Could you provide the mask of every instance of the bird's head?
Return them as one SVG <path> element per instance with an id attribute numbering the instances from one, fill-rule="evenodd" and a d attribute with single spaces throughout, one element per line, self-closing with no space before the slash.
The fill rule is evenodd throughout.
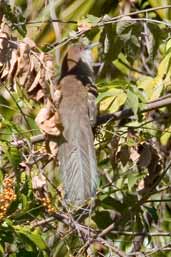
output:
<path id="1" fill-rule="evenodd" d="M 87 77 L 91 78 L 92 81 L 93 79 L 93 74 L 92 61 L 91 50 L 90 48 L 86 46 L 86 47 L 82 44 L 75 44 L 69 48 L 67 53 L 64 58 L 62 65 L 62 77 L 66 76 L 67 75 L 78 75 L 80 80 L 84 80 Z"/>

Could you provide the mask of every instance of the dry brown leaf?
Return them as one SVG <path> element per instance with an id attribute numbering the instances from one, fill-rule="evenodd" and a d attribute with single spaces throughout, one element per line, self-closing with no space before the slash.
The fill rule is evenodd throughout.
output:
<path id="1" fill-rule="evenodd" d="M 44 96 L 44 93 L 42 89 L 38 90 L 36 95 L 35 98 L 33 93 L 32 99 L 36 100 L 38 102 L 42 100 Z"/>
<path id="2" fill-rule="evenodd" d="M 8 37 L 7 33 L 0 31 L 0 67 L 1 67 L 5 64 L 7 63 L 9 57 L 8 56 L 8 41 L 9 37 Z"/>
<path id="3" fill-rule="evenodd" d="M 41 75 L 41 71 L 39 71 L 35 77 L 35 78 L 32 84 L 28 89 L 28 91 L 29 93 L 34 90 L 35 90 L 35 89 L 38 85 Z"/>
<path id="4" fill-rule="evenodd" d="M 139 151 L 140 157 L 137 164 L 139 168 L 139 169 L 143 169 L 147 167 L 148 167 L 151 162 L 152 158 L 152 148 L 150 144 L 148 143 L 144 143 L 139 146 Z"/>
<path id="5" fill-rule="evenodd" d="M 39 112 L 35 120 L 40 129 L 45 133 L 49 135 L 54 136 L 56 137 L 60 135 L 62 131 L 62 126 L 60 121 L 59 114 L 56 110 L 56 112 L 53 112 L 51 104 L 48 102 L 46 107 L 42 108 Z"/>
<path id="6" fill-rule="evenodd" d="M 120 150 L 117 155 L 117 157 L 121 162 L 123 166 L 125 166 L 129 160 L 130 156 L 130 151 L 128 145 L 122 145 Z"/>
<path id="7" fill-rule="evenodd" d="M 47 103 L 46 106 L 41 109 L 36 118 L 36 121 L 39 127 L 47 136 L 47 143 L 49 143 L 49 148 L 52 155 L 56 156 L 58 150 L 56 137 L 61 135 L 63 128 L 60 119 L 58 110 L 59 102 L 61 97 L 61 93 L 59 89 L 55 91 L 56 85 L 56 81 L 53 61 L 51 56 L 42 52 L 37 51 L 36 44 L 31 40 L 27 38 L 24 39 L 23 42 L 18 43 L 15 38 L 11 40 L 10 33 L 7 33 L 0 30 L 0 76 L 2 81 L 8 79 L 11 83 L 15 91 L 15 85 L 18 84 L 23 87 L 26 91 L 28 97 L 36 101 L 41 102 Z M 51 102 L 53 98 L 54 103 Z"/>
<path id="8" fill-rule="evenodd" d="M 7 78 L 9 71 L 9 65 L 7 64 L 5 65 L 4 65 L 2 70 L 1 77 L 1 81 L 3 81 Z"/>
<path id="9" fill-rule="evenodd" d="M 27 37 L 26 36 L 23 40 L 23 42 L 29 46 L 31 50 L 32 49 L 36 49 L 36 45 L 34 41 Z"/>
<path id="10" fill-rule="evenodd" d="M 28 76 L 30 72 L 30 51 L 28 45 L 24 44 L 26 43 L 21 43 L 19 49 L 19 50 L 18 67 L 16 75 L 18 79 L 19 84 L 22 86 L 24 86 L 28 78 Z"/>
<path id="11" fill-rule="evenodd" d="M 111 151 L 110 158 L 113 169 L 115 169 L 115 168 L 117 161 L 116 162 L 118 148 L 119 144 L 119 137 L 117 136 L 113 136 L 111 142 Z"/>
<path id="12" fill-rule="evenodd" d="M 18 53 L 17 49 L 14 49 L 12 52 L 10 62 L 10 64 L 8 76 L 9 81 L 13 82 L 15 78 L 15 75 L 17 71 L 18 61 Z"/>
<path id="13" fill-rule="evenodd" d="M 140 158 L 138 162 L 138 166 L 140 169 L 145 168 L 147 168 L 148 172 L 148 175 L 144 178 L 143 183 L 141 181 L 141 188 L 140 193 L 143 194 L 149 192 L 154 189 L 157 184 L 156 183 L 159 177 L 160 177 L 161 165 L 161 160 L 159 155 L 156 149 L 149 143 L 146 143 L 146 142 L 141 145 L 142 148 L 140 154 Z M 142 187 L 143 184 L 143 189 Z"/>
<path id="14" fill-rule="evenodd" d="M 57 109 L 58 107 L 59 109 L 59 105 L 61 97 L 61 90 L 57 89 L 56 89 L 53 96 L 53 102 Z"/>
<path id="15" fill-rule="evenodd" d="M 46 179 L 44 175 L 42 174 L 37 175 L 39 176 L 33 176 L 32 179 L 32 186 L 34 190 L 38 189 L 42 189 L 42 188 L 46 187 Z"/>
<path id="16" fill-rule="evenodd" d="M 53 139 L 52 141 L 51 138 L 49 138 L 48 147 L 50 151 L 50 152 L 52 155 L 52 157 L 56 157 L 58 153 L 58 146 L 57 141 L 56 143 Z"/>
<path id="17" fill-rule="evenodd" d="M 41 123 L 42 124 L 49 118 L 50 114 L 49 115 L 50 111 L 48 107 L 45 107 L 41 109 L 37 115 L 35 120 L 39 127 L 40 125 L 41 127 Z"/>

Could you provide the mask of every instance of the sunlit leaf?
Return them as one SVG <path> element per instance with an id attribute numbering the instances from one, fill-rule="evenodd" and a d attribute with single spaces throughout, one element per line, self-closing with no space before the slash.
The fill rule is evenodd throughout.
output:
<path id="1" fill-rule="evenodd" d="M 128 174 L 128 186 L 130 192 L 132 188 L 137 182 L 137 178 L 136 174 L 132 173 Z"/>
<path id="2" fill-rule="evenodd" d="M 121 53 L 120 55 L 119 53 L 118 59 L 114 60 L 113 63 L 115 67 L 119 70 L 120 70 L 120 72 L 126 75 L 128 75 L 130 71 L 131 70 L 127 67 L 129 67 L 129 63 L 124 55 Z"/>
<path id="3" fill-rule="evenodd" d="M 166 129 L 166 132 L 165 130 L 161 136 L 160 141 L 162 145 L 167 145 L 168 142 L 171 136 L 171 128 L 170 127 Z"/>
<path id="4" fill-rule="evenodd" d="M 114 112 L 118 110 L 120 106 L 122 106 L 125 102 L 127 98 L 127 96 L 124 92 L 123 90 L 119 89 L 111 89 L 106 92 L 107 93 L 103 93 L 98 97 L 97 101 L 101 103 L 100 106 L 101 111 L 105 111 L 107 110 L 111 112 Z"/>
<path id="5" fill-rule="evenodd" d="M 137 115 L 138 107 L 139 103 L 137 95 L 135 94 L 130 90 L 128 90 L 127 93 L 127 103 L 128 107 L 132 109 L 135 115 L 136 113 Z"/>

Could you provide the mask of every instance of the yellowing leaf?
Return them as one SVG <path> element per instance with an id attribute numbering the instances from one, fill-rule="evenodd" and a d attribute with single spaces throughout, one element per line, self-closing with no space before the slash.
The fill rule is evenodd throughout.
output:
<path id="1" fill-rule="evenodd" d="M 143 89 L 146 95 L 147 99 L 147 101 L 154 100 L 160 97 L 161 93 L 163 89 L 164 83 L 163 85 L 163 80 L 158 76 L 154 78 L 149 77 L 147 76 L 143 76 L 137 83 L 138 87 Z"/>
<path id="2" fill-rule="evenodd" d="M 169 139 L 170 139 L 171 136 L 171 128 L 167 128 L 166 130 L 162 135 L 160 139 L 160 141 L 162 145 L 166 145 L 167 144 Z M 168 131 L 169 129 L 170 131 Z"/>
<path id="3" fill-rule="evenodd" d="M 167 1 L 159 0 L 150 0 L 148 1 L 152 8 L 153 7 L 157 7 L 165 5 L 170 4 L 170 1 L 166 0 Z M 166 9 L 159 9 L 155 11 L 163 20 L 166 20 L 170 18 L 169 15 L 168 8 L 164 8 Z"/>
<path id="4" fill-rule="evenodd" d="M 114 60 L 113 63 L 116 68 L 122 73 L 126 75 L 128 75 L 130 71 L 130 69 L 126 66 L 130 64 L 129 63 L 123 53 L 120 53 L 118 57 L 118 59 Z"/>
<path id="5" fill-rule="evenodd" d="M 157 76 L 154 80 L 154 87 L 150 100 L 154 100 L 159 98 L 163 89 L 163 80 L 158 77 Z"/>
<path id="6" fill-rule="evenodd" d="M 155 86 L 154 80 L 153 78 L 146 76 L 142 76 L 137 82 L 138 87 L 143 89 L 146 95 L 147 99 L 147 100 L 151 99 L 151 97 L 153 92 L 154 84 Z"/>
<path id="7" fill-rule="evenodd" d="M 169 39 L 166 44 L 165 49 L 166 52 L 170 50 L 171 48 L 171 39 Z"/>
<path id="8" fill-rule="evenodd" d="M 127 103 L 128 107 L 132 109 L 135 115 L 136 114 L 137 114 L 138 109 L 138 105 L 139 103 L 137 95 L 135 94 L 130 90 L 128 90 L 127 95 Z"/>
<path id="9" fill-rule="evenodd" d="M 171 64 L 171 52 L 169 52 L 161 62 L 159 65 L 158 69 L 158 73 L 157 76 L 161 78 L 162 80 L 165 75 L 166 75 Z"/>
<path id="10" fill-rule="evenodd" d="M 115 99 L 117 97 L 111 96 L 107 98 L 102 101 L 100 105 L 100 111 L 104 111 L 108 110 L 112 103 Z"/>
<path id="11" fill-rule="evenodd" d="M 100 93 L 96 100 L 97 103 L 101 102 L 103 100 L 108 97 L 113 96 L 111 97 L 118 96 L 118 95 L 123 93 L 125 92 L 121 89 L 116 88 L 113 88 L 109 89 L 106 91 L 102 93 Z"/>
<path id="12" fill-rule="evenodd" d="M 130 192 L 132 188 L 137 182 L 137 178 L 136 174 L 132 174 L 131 172 L 128 176 L 128 187 Z"/>
<path id="13" fill-rule="evenodd" d="M 108 110 L 110 112 L 114 112 L 118 110 L 120 106 L 122 106 L 125 102 L 127 98 L 127 96 L 124 92 L 123 90 L 117 89 L 110 89 L 112 90 L 108 90 L 108 92 L 101 94 L 101 98 L 104 99 L 101 101 L 100 108 L 101 111 L 105 111 Z"/>
<path id="14" fill-rule="evenodd" d="M 121 106 L 126 102 L 127 96 L 124 92 L 123 93 L 118 95 L 113 102 L 109 109 L 110 112 L 114 112 L 118 110 L 120 106 Z"/>

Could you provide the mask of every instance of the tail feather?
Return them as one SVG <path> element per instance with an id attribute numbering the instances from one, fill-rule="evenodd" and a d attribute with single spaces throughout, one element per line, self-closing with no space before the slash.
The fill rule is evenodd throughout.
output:
<path id="1" fill-rule="evenodd" d="M 85 200 L 94 195 L 96 190 L 97 184 L 97 171 L 96 156 L 95 152 L 93 135 L 89 117 L 87 96 L 85 93 L 85 88 L 79 88 L 75 81 L 72 88 L 74 92 L 75 86 L 76 88 L 75 96 L 74 94 L 68 95 L 64 97 L 60 105 L 60 113 L 63 125 L 64 125 L 64 135 L 66 142 L 60 145 L 59 150 L 59 154 L 60 168 L 62 172 L 62 177 L 64 185 L 65 197 L 72 202 L 77 202 L 81 203 Z M 65 91 L 62 93 L 65 95 Z"/>

